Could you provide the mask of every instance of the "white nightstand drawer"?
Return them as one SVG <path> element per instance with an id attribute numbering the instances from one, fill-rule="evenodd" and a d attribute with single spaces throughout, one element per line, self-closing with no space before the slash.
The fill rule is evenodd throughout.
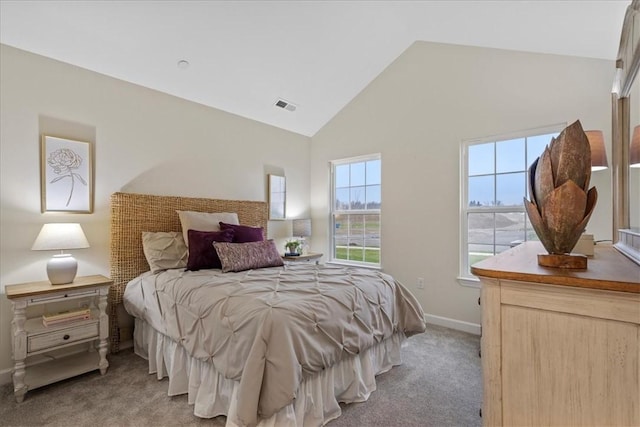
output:
<path id="1" fill-rule="evenodd" d="M 49 348 L 74 342 L 93 337 L 98 338 L 99 334 L 98 321 L 64 329 L 49 333 L 36 335 L 28 337 L 28 345 L 27 352 L 30 353 Z"/>
<path id="2" fill-rule="evenodd" d="M 29 303 L 30 305 L 57 301 L 61 301 L 67 299 L 72 299 L 90 297 L 99 296 L 99 289 L 91 289 L 87 290 L 70 290 L 66 292 L 62 293 L 56 293 L 49 295 L 39 296 L 35 296 L 29 299 Z"/>

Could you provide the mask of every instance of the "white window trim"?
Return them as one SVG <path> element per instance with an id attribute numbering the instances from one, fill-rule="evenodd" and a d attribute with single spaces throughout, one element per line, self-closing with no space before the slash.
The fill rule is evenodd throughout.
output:
<path id="1" fill-rule="evenodd" d="M 481 288 L 480 281 L 478 278 L 470 277 L 458 276 L 457 279 L 458 283 L 462 286 L 467 287 L 474 288 L 478 289 Z"/>
<path id="2" fill-rule="evenodd" d="M 353 163 L 364 162 L 374 160 L 383 160 L 380 152 L 370 154 L 340 159 L 329 161 L 330 178 L 329 225 L 330 229 L 328 234 L 330 241 L 329 243 L 330 251 L 328 264 L 342 265 L 346 266 L 361 267 L 379 270 L 382 270 L 382 236 L 380 236 L 380 262 L 377 264 L 354 261 L 339 259 L 335 258 L 335 234 L 334 236 L 335 227 L 334 218 L 336 214 L 378 214 L 382 219 L 381 209 L 369 210 L 335 210 L 335 170 L 336 166 Z M 381 171 L 381 187 L 382 185 L 382 169 Z M 382 224 L 379 225 L 381 230 Z"/>
<path id="3" fill-rule="evenodd" d="M 473 145 L 492 142 L 496 142 L 559 132 L 567 126 L 567 122 L 515 132 L 478 138 L 463 140 L 460 145 L 460 205 L 459 216 L 460 220 L 459 265 L 459 275 L 456 279 L 461 286 L 480 288 L 479 280 L 474 276 L 466 271 L 468 263 L 467 239 L 468 233 L 467 213 L 472 212 L 486 212 L 487 208 L 469 208 L 467 205 L 467 182 L 468 148 Z M 491 212 L 525 212 L 524 206 L 520 207 L 495 207 L 491 207 Z M 534 159 L 527 159 L 529 165 Z"/>
<path id="4" fill-rule="evenodd" d="M 375 265 L 368 263 L 360 263 L 355 261 L 351 261 L 345 260 L 337 259 L 335 260 L 327 261 L 326 264 L 335 265 L 364 268 L 374 270 L 382 271 L 381 265 Z"/>

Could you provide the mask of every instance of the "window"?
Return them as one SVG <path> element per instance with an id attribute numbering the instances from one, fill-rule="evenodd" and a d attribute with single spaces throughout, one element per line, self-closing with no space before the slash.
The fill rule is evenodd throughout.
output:
<path id="1" fill-rule="evenodd" d="M 381 258 L 380 246 L 381 226 L 381 156 L 377 154 L 362 157 L 339 160 L 331 162 L 332 199 L 331 207 L 332 243 L 332 260 L 336 262 L 379 267 Z"/>
<path id="2" fill-rule="evenodd" d="M 520 242 L 538 239 L 529 221 L 524 208 L 523 197 L 529 197 L 527 189 L 527 169 L 534 160 L 540 156 L 553 137 L 557 137 L 564 124 L 547 128 L 523 132 L 513 135 L 467 141 L 462 144 L 462 169 L 461 259 L 461 279 L 472 278 L 469 267 L 477 262 L 506 250 Z"/>

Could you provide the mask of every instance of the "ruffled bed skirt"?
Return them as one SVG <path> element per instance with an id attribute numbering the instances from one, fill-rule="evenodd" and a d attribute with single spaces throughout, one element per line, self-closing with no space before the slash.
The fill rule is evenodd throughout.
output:
<path id="1" fill-rule="evenodd" d="M 303 381 L 299 388 L 296 400 L 268 419 L 260 420 L 258 427 L 293 426 L 321 426 L 342 415 L 339 402 L 349 403 L 366 401 L 376 388 L 375 376 L 386 371 L 401 363 L 400 348 L 405 336 L 400 332 L 362 353 L 339 363 Z M 239 426 L 236 415 L 236 404 L 239 382 L 226 378 L 209 363 L 192 358 L 183 347 L 164 335 L 158 332 L 142 320 L 136 318 L 134 333 L 134 349 L 136 354 L 148 360 L 150 374 L 156 373 L 158 379 L 169 377 L 168 395 L 172 396 L 188 393 L 188 403 L 194 405 L 194 414 L 199 417 L 210 418 L 222 415 L 227 415 L 226 426 Z"/>

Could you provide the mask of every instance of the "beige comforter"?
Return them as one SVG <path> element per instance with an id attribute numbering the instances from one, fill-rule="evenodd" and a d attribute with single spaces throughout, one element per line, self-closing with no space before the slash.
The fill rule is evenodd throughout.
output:
<path id="1" fill-rule="evenodd" d="M 389 337 L 397 331 L 403 331 L 407 336 L 425 331 L 424 315 L 419 303 L 409 291 L 389 275 L 373 270 L 311 265 L 294 265 L 281 268 L 268 268 L 236 273 L 221 273 L 217 270 L 190 272 L 172 270 L 149 277 L 154 283 L 155 295 L 147 291 L 145 304 L 157 304 L 161 316 L 165 334 L 183 345 L 193 357 L 209 361 L 228 378 L 239 381 L 238 415 L 242 423 L 253 426 L 259 418 L 270 416 L 295 399 L 299 384 L 307 376 L 317 372 L 343 358 L 351 356 Z M 125 306 L 133 315 L 144 317 L 147 310 L 130 309 L 125 300 Z"/>

